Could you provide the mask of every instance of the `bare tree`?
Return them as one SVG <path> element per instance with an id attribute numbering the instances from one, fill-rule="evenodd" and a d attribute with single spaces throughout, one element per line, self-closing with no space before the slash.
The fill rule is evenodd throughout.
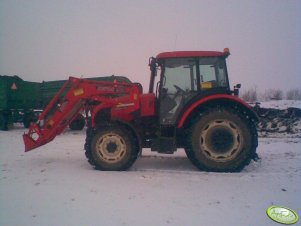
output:
<path id="1" fill-rule="evenodd" d="M 256 87 L 255 88 L 251 88 L 247 90 L 243 93 L 241 97 L 243 97 L 241 98 L 248 102 L 256 102 L 258 98 L 257 90 Z"/>
<path id="2" fill-rule="evenodd" d="M 295 88 L 296 89 L 292 89 L 288 91 L 287 90 L 286 97 L 289 101 L 290 100 L 301 100 L 301 89 Z"/>

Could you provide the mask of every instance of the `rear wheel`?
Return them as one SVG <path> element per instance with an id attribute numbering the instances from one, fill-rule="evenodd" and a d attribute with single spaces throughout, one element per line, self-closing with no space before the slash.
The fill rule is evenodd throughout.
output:
<path id="1" fill-rule="evenodd" d="M 96 132 L 91 140 L 90 150 L 91 152 L 90 156 L 91 160 L 90 162 L 95 165 L 96 169 L 105 170 L 118 171 L 122 170 L 126 170 L 131 167 L 137 158 L 139 152 L 138 148 L 135 144 L 135 140 L 130 131 L 124 128 L 114 127 L 109 127 L 101 129 L 99 132 Z"/>
<path id="2" fill-rule="evenodd" d="M 25 128 L 29 128 L 31 123 L 36 121 L 37 118 L 34 114 L 34 112 L 28 112 L 24 114 L 23 119 L 23 124 Z"/>
<path id="3" fill-rule="evenodd" d="M 211 109 L 213 110 L 204 114 L 190 127 L 188 134 L 188 141 L 185 150 L 188 157 L 194 165 L 195 165 L 200 169 L 208 171 L 227 172 L 240 171 L 244 166 L 248 164 L 254 155 L 257 145 L 257 136 L 252 135 L 252 129 L 246 121 L 237 114 L 226 109 Z"/>

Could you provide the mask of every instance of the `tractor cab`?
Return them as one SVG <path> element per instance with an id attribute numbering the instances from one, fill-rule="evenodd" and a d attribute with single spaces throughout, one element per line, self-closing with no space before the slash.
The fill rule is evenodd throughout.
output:
<path id="1" fill-rule="evenodd" d="M 152 73 L 151 74 L 151 82 L 155 82 L 153 78 L 156 74 L 156 70 L 161 70 L 160 79 L 156 88 L 156 93 L 159 107 L 160 123 L 162 125 L 175 125 L 180 114 L 195 101 L 208 95 L 219 93 L 230 93 L 229 83 L 225 59 L 229 54 L 229 50 L 226 48 L 224 52 L 202 51 L 184 51 L 160 53 L 156 58 L 152 58 L 150 64 Z M 150 88 L 150 92 L 153 92 L 151 85 Z M 156 63 L 156 67 L 152 65 Z"/>

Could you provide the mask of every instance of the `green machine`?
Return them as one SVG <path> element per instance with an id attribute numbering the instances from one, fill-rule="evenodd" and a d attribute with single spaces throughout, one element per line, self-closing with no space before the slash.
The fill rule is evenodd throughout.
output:
<path id="1" fill-rule="evenodd" d="M 29 82 L 23 80 L 17 76 L 0 76 L 0 130 L 8 130 L 8 125 L 14 122 L 22 122 L 27 129 L 32 121 L 34 121 L 35 117 L 35 109 L 39 109 L 41 102 L 40 95 L 41 97 L 40 83 L 34 82 Z"/>

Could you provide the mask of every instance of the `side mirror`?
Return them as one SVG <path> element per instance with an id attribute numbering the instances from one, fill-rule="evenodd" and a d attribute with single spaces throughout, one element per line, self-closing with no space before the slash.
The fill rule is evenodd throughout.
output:
<path id="1" fill-rule="evenodd" d="M 233 92 L 234 96 L 238 96 L 239 94 L 239 89 L 241 88 L 241 84 L 236 84 L 234 87 L 234 88 Z"/>
<path id="2" fill-rule="evenodd" d="M 234 89 L 240 89 L 241 88 L 241 84 L 236 84 L 234 87 Z"/>

